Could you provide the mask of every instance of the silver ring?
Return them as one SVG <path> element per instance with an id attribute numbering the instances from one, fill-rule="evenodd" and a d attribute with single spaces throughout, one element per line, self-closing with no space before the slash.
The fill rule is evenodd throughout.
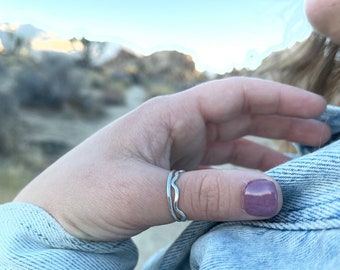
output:
<path id="1" fill-rule="evenodd" d="M 179 178 L 180 174 L 184 172 L 184 170 L 180 170 L 176 171 L 174 170 L 169 173 L 167 180 L 167 195 L 168 205 L 170 213 L 176 222 L 177 221 L 185 221 L 188 219 L 183 211 L 179 209 L 178 205 L 179 197 L 179 189 L 176 185 L 175 183 Z"/>

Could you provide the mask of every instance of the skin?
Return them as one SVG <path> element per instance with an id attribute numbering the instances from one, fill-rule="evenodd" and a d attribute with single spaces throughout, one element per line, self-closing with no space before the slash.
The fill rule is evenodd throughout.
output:
<path id="1" fill-rule="evenodd" d="M 255 79 L 243 78 L 230 78 L 202 84 L 177 94 L 151 99 L 135 110 L 100 130 L 49 167 L 20 192 L 15 201 L 32 203 L 46 210 L 71 234 L 79 238 L 105 241 L 123 239 L 133 236 L 152 226 L 174 222 L 168 210 L 166 194 L 166 180 L 170 169 L 186 169 L 177 182 L 180 192 L 179 206 L 191 220 L 214 220 L 219 221 L 261 219 L 247 214 L 242 208 L 242 192 L 247 183 L 255 179 L 268 179 L 277 185 L 280 209 L 282 204 L 282 195 L 278 184 L 268 176 L 261 172 L 287 161 L 286 157 L 280 153 L 242 138 L 246 135 L 254 135 L 277 139 L 285 139 L 311 145 L 320 145 L 330 137 L 330 128 L 323 123 L 310 119 L 319 115 L 324 111 L 326 103 L 323 98 L 312 93 L 293 87 L 277 83 Z M 230 170 L 210 169 L 209 166 L 228 162 L 257 170 Z"/>
<path id="2" fill-rule="evenodd" d="M 309 21 L 315 30 L 330 38 L 334 43 L 340 44 L 340 0 L 305 0 L 305 12 Z"/>

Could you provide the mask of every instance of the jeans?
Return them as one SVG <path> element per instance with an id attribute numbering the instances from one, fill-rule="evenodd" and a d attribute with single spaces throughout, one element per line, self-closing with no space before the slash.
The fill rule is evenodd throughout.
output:
<path id="1" fill-rule="evenodd" d="M 200 221 L 192 222 L 172 245 L 158 253 L 145 265 L 144 269 L 340 269 L 340 143 L 340 107 L 328 106 L 327 111 L 319 118 L 331 126 L 333 135 L 326 147 L 316 147 L 298 146 L 299 153 L 304 155 L 267 171 L 268 174 L 279 182 L 282 189 L 284 201 L 282 209 L 278 215 L 268 220 L 220 223 Z"/>

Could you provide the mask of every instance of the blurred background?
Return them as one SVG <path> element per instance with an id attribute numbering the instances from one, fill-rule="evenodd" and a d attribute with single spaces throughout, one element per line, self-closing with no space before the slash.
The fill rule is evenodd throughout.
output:
<path id="1" fill-rule="evenodd" d="M 1 0 L 0 8 L 0 204 L 10 201 L 20 189 L 51 163 L 99 129 L 152 97 L 182 91 L 203 81 L 233 76 L 247 76 L 274 79 L 277 72 L 275 63 L 309 36 L 312 30 L 305 17 L 303 9 L 303 0 L 226 1 L 222 0 L 200 1 L 139 1 L 135 0 L 117 1 L 64 0 L 52 1 L 35 1 Z M 179 234 L 186 224 L 176 224 L 149 230 L 135 239 L 140 248 L 141 257 L 139 265 L 155 250 L 169 243 Z"/>

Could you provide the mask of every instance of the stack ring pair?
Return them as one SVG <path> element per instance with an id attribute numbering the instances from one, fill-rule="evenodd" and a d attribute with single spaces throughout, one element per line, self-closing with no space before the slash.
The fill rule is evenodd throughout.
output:
<path id="1" fill-rule="evenodd" d="M 182 222 L 187 220 L 187 218 L 185 214 L 182 210 L 180 210 L 178 206 L 179 198 L 179 189 L 176 184 L 176 181 L 180 178 L 180 174 L 184 172 L 184 170 L 180 170 L 176 171 L 177 170 L 171 170 L 169 174 L 167 180 L 167 196 L 168 206 L 170 213 L 176 222 L 177 221 L 182 221 Z"/>

